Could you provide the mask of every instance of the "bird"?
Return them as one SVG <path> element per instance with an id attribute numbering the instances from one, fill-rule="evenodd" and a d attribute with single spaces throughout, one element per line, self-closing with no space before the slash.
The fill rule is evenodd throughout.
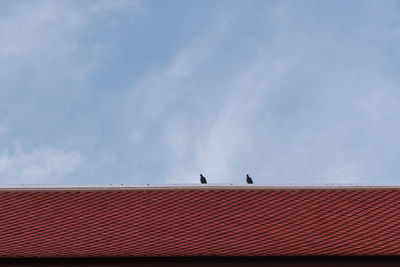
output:
<path id="1" fill-rule="evenodd" d="M 253 184 L 253 181 L 251 177 L 247 174 L 246 179 L 247 184 Z"/>
<path id="2" fill-rule="evenodd" d="M 201 174 L 200 175 L 200 182 L 203 184 L 207 184 L 207 181 L 205 177 Z"/>

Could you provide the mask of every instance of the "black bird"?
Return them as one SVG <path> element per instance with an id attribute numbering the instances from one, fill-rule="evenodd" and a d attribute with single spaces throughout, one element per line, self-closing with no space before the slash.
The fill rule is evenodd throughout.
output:
<path id="1" fill-rule="evenodd" d="M 203 184 L 207 184 L 207 181 L 205 177 L 201 174 L 200 175 L 200 182 Z"/>
<path id="2" fill-rule="evenodd" d="M 253 184 L 253 181 L 251 177 L 247 174 L 246 179 L 247 184 Z"/>

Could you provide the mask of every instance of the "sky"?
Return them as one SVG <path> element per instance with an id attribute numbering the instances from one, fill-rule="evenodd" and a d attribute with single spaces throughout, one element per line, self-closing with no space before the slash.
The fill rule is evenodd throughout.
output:
<path id="1" fill-rule="evenodd" d="M 54 1 L 2 0 L 0 4 L 0 184 L 199 184 L 199 173 L 205 174 L 209 183 L 244 184 L 247 172 L 256 184 L 400 184 L 400 12 L 400 1 L 317 1 L 209 0 L 197 1 L 175 0 Z"/>

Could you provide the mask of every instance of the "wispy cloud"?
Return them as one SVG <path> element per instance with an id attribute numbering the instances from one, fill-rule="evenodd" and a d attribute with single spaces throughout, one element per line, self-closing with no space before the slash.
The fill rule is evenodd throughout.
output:
<path id="1" fill-rule="evenodd" d="M 125 8 L 140 7 L 139 1 L 97 1 L 80 5 L 73 1 L 60 1 L 56 2 L 43 0 L 34 2 L 23 2 L 17 5 L 11 5 L 10 12 L 0 17 L 0 41 L 1 45 L 0 58 L 0 79 L 7 82 L 11 78 L 18 79 L 28 71 L 35 75 L 39 75 L 46 79 L 45 75 L 55 75 L 54 79 L 66 78 L 71 79 L 78 79 L 85 75 L 99 55 L 105 51 L 98 50 L 100 46 L 108 43 L 104 40 L 100 42 L 84 42 L 88 27 L 100 16 L 119 9 Z"/>
<path id="2" fill-rule="evenodd" d="M 308 11 L 306 5 L 300 13 L 295 4 L 282 3 L 266 9 L 271 16 L 264 26 L 277 30 L 270 31 L 272 41 L 268 45 L 263 41 L 255 40 L 254 46 L 260 49 L 257 60 L 241 62 L 242 66 L 223 87 L 213 88 L 214 92 L 223 91 L 225 97 L 216 106 L 204 105 L 212 111 L 198 121 L 205 121 L 201 128 L 191 123 L 192 117 L 184 116 L 170 120 L 166 135 L 172 154 L 170 182 L 197 182 L 199 172 L 208 174 L 213 182 L 242 182 L 247 172 L 254 173 L 259 183 L 374 183 L 393 181 L 387 169 L 397 172 L 382 159 L 394 159 L 400 152 L 397 145 L 389 147 L 399 131 L 395 105 L 399 100 L 399 94 L 394 90 L 397 79 L 395 75 L 382 72 L 382 66 L 374 60 L 386 58 L 385 54 L 375 42 L 380 42 L 378 37 L 370 36 L 375 30 L 372 22 L 362 26 L 373 30 L 357 32 L 354 36 L 340 28 L 341 24 L 336 21 L 317 21 L 307 18 Z M 356 7 L 361 18 L 369 15 L 368 2 Z M 393 35 L 393 31 L 400 32 L 390 26 L 389 22 L 380 26 L 389 31 L 384 36 Z M 317 36 L 324 28 L 329 28 L 329 35 Z M 370 38 L 372 43 L 359 44 L 364 37 Z M 377 162 L 377 154 L 383 157 Z M 300 24 L 313 25 L 307 28 Z M 344 51 L 353 51 L 349 55 Z M 385 155 L 385 148 L 390 153 Z M 296 19 L 302 23 L 294 23 Z"/>
<path id="3" fill-rule="evenodd" d="M 1 183 L 13 184 L 28 183 L 32 184 L 43 183 L 58 183 L 62 179 L 73 173 L 83 166 L 84 162 L 84 158 L 78 151 L 67 151 L 67 152 L 50 148 L 43 148 L 30 151 L 23 151 L 19 149 L 13 152 L 7 151 L 2 151 L 0 154 L 0 171 Z"/>
<path id="4" fill-rule="evenodd" d="M 206 2 L 176 6 L 149 1 L 57 1 L 39 1 L 11 4 L 0 16 L 0 150 L 3 172 L 15 176 L 17 181 L 50 181 L 52 175 L 59 181 L 76 174 L 74 181 L 140 183 L 198 183 L 198 173 L 203 172 L 211 182 L 242 183 L 248 171 L 257 183 L 365 183 L 395 182 L 400 173 L 397 162 L 400 152 L 396 139 L 400 129 L 400 118 L 397 113 L 400 100 L 398 71 L 400 35 L 397 1 L 342 1 L 329 3 L 316 1 L 242 2 Z M 128 23 L 136 19 L 137 11 L 146 14 L 138 24 Z M 66 169 L 56 162 L 66 162 Z M 15 151 L 14 143 L 21 147 Z"/>
<path id="5" fill-rule="evenodd" d="M 72 132 L 88 124 L 79 121 L 91 111 L 87 109 L 93 97 L 88 82 L 91 76 L 103 63 L 104 58 L 110 54 L 112 40 L 97 38 L 90 38 L 90 34 L 95 34 L 94 26 L 99 19 L 106 22 L 112 20 L 106 16 L 121 9 L 134 10 L 141 8 L 140 1 L 93 1 L 82 3 L 78 1 L 53 1 L 44 0 L 32 2 L 26 1 L 4 3 L 7 7 L 6 11 L 0 14 L 0 152 L 1 158 L 0 183 L 49 183 L 66 182 L 69 175 L 78 169 L 82 170 L 83 154 L 87 153 L 82 146 L 83 141 L 76 142 L 70 140 L 94 140 L 92 132 L 86 136 L 78 136 Z M 86 110 L 82 110 L 82 106 L 86 106 Z M 14 147 L 18 142 L 18 150 Z M 80 181 L 76 176 L 74 181 Z"/>
<path id="6" fill-rule="evenodd" d="M 249 160 L 255 156 L 252 152 L 257 145 L 255 129 L 260 127 L 267 132 L 272 128 L 267 125 L 253 126 L 258 113 L 263 111 L 263 105 L 268 92 L 277 88 L 282 82 L 283 76 L 290 66 L 284 66 L 280 63 L 274 61 L 266 63 L 261 61 L 248 66 L 237 78 L 230 82 L 223 88 L 212 88 L 216 90 L 224 90 L 225 94 L 218 106 L 211 107 L 204 103 L 204 108 L 213 110 L 211 117 L 200 119 L 206 123 L 199 127 L 187 122 L 191 119 L 186 117 L 186 128 L 181 127 L 185 124 L 180 121 L 171 120 L 167 131 L 167 135 L 171 150 L 178 154 L 178 158 L 187 160 L 171 163 L 174 168 L 172 172 L 173 182 L 183 181 L 192 183 L 200 171 L 213 177 L 214 182 L 238 182 L 246 172 L 245 165 L 249 166 Z M 186 146 L 177 145 L 185 132 L 189 135 L 184 137 Z M 192 127 L 196 127 L 196 131 L 190 131 Z M 260 119 L 260 123 L 265 122 L 264 118 Z"/>

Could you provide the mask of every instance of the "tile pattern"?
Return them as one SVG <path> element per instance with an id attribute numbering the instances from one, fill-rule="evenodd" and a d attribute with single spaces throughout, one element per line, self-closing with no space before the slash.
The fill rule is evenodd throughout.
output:
<path id="1" fill-rule="evenodd" d="M 0 257 L 83 257 L 148 256 L 212 256 L 325 255 L 400 255 L 400 190 L 395 189 L 221 189 L 189 190 L 172 189 L 166 190 L 80 191 L 0 191 Z"/>

